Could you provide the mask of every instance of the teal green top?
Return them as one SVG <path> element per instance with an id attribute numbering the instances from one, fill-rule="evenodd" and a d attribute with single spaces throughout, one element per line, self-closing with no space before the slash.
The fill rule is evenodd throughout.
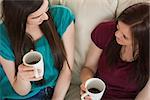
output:
<path id="1" fill-rule="evenodd" d="M 49 46 L 48 42 L 44 35 L 35 43 L 35 49 L 41 53 L 42 53 L 44 61 L 45 70 L 44 77 L 46 81 L 45 85 L 39 86 L 32 84 L 32 88 L 30 93 L 29 94 L 25 96 L 21 96 L 16 93 L 13 89 L 4 71 L 3 70 L 1 64 L 0 67 L 0 99 L 10 98 L 13 99 L 25 99 L 35 95 L 36 94 L 42 89 L 48 86 L 53 87 L 55 87 L 59 72 L 58 71 L 54 65 L 54 60 L 52 56 L 51 50 Z M 73 20 L 74 22 L 74 16 L 70 9 L 67 8 L 63 6 L 59 5 L 54 5 L 56 6 L 51 6 L 50 9 L 54 22 L 56 26 L 57 31 L 60 37 L 62 37 L 64 32 L 65 32 L 67 28 L 71 23 Z M 15 58 L 11 47 L 11 43 L 9 41 L 8 34 L 5 27 L 3 23 L 1 24 L 0 25 L 0 55 L 4 58 L 8 60 L 15 61 Z"/>

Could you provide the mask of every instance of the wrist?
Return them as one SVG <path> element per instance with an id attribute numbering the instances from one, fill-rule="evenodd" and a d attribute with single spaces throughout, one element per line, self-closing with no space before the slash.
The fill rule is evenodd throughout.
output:
<path id="1" fill-rule="evenodd" d="M 85 66 L 86 67 L 82 67 L 90 71 L 92 75 L 94 75 L 94 71 L 90 68 Z"/>
<path id="2" fill-rule="evenodd" d="M 84 66 L 81 72 L 80 78 L 82 83 L 86 82 L 88 79 L 93 78 L 94 74 L 93 70 L 88 67 L 85 66 L 85 68 Z"/>
<path id="3" fill-rule="evenodd" d="M 17 82 L 25 84 L 31 84 L 30 81 L 27 80 L 17 73 L 16 80 Z"/>

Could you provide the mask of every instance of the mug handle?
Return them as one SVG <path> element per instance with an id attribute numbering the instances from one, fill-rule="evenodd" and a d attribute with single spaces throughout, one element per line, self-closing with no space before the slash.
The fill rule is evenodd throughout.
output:
<path id="1" fill-rule="evenodd" d="M 81 97 L 81 100 L 85 100 L 84 97 L 88 96 L 88 93 L 84 93 Z"/>

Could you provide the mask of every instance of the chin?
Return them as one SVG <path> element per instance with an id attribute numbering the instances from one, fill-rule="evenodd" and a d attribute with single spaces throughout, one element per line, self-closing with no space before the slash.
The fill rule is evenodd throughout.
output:
<path id="1" fill-rule="evenodd" d="M 117 39 L 116 38 L 116 42 L 120 45 L 123 45 L 123 43 Z"/>
<path id="2" fill-rule="evenodd" d="M 38 25 L 40 25 L 44 22 L 39 22 Z"/>

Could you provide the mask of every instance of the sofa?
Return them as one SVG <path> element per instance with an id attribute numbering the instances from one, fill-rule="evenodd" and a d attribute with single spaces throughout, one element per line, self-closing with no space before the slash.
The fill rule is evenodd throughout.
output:
<path id="1" fill-rule="evenodd" d="M 90 43 L 91 39 L 90 38 L 92 30 L 101 22 L 114 19 L 115 18 L 127 7 L 136 3 L 142 2 L 146 2 L 150 3 L 150 0 L 51 0 L 51 3 L 54 4 L 60 4 L 64 5 L 68 7 L 72 10 L 75 15 L 75 30 L 76 28 L 75 37 L 75 57 L 74 68 L 72 74 L 72 79 L 70 87 L 67 94 L 65 98 L 65 100 L 80 100 L 80 71 L 85 60 L 86 56 Z"/>
<path id="2" fill-rule="evenodd" d="M 149 2 L 150 4 L 150 0 L 50 0 L 50 3 L 53 5 L 57 4 L 64 5 L 68 7 L 72 10 L 75 15 L 75 55 L 74 68 L 72 72 L 72 78 L 70 87 L 65 98 L 65 100 L 80 100 L 80 83 L 81 85 L 80 78 L 80 71 L 85 60 L 86 56 L 90 43 L 91 39 L 90 38 L 92 30 L 101 22 L 114 19 L 115 18 L 119 15 L 122 10 L 131 5 L 140 2 Z M 0 0 L 1 1 L 3 0 Z"/>

